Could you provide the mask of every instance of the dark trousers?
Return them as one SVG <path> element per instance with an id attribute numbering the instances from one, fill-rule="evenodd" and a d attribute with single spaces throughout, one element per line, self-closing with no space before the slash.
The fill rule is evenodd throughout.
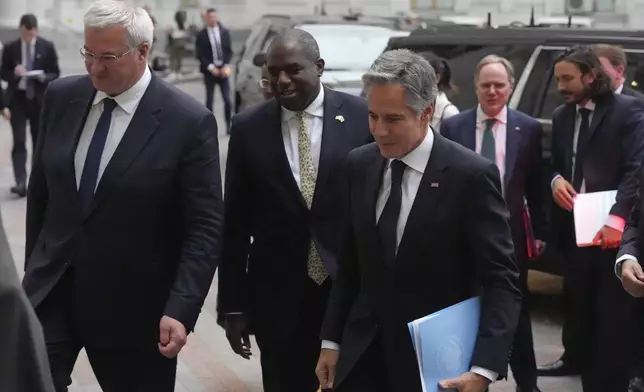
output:
<path id="1" fill-rule="evenodd" d="M 26 126 L 29 121 L 32 145 L 35 149 L 39 128 L 39 119 L 41 107 L 37 99 L 27 99 L 23 90 L 16 90 L 11 100 L 10 108 L 11 112 L 11 124 L 13 136 L 12 162 L 14 171 L 15 180 L 17 184 L 21 184 L 25 183 L 27 178 L 26 171 L 27 154 L 26 143 Z"/>
<path id="2" fill-rule="evenodd" d="M 321 348 L 320 332 L 332 281 L 328 279 L 320 286 L 307 277 L 298 323 L 293 334 L 285 339 L 276 339 L 270 336 L 264 336 L 257 330 L 256 339 L 261 352 L 261 362 L 264 392 L 314 392 L 318 390 L 319 384 L 315 371 Z M 257 325 L 262 321 L 256 320 Z"/>
<path id="3" fill-rule="evenodd" d="M 210 111 L 214 111 L 214 98 L 215 86 L 219 86 L 220 91 L 223 98 L 226 124 L 226 128 L 229 134 L 232 114 L 232 107 L 230 99 L 230 85 L 229 78 L 221 78 L 215 77 L 210 74 L 204 75 L 204 80 L 206 91 L 206 106 Z"/>
<path id="4" fill-rule="evenodd" d="M 530 311 L 530 294 L 527 281 L 528 275 L 528 269 L 524 267 L 521 270 L 520 280 L 522 295 L 522 304 L 516 331 L 514 338 L 510 360 L 510 366 L 518 386 L 528 391 L 536 385 L 536 365 Z"/>
<path id="5" fill-rule="evenodd" d="M 386 361 L 381 337 L 377 335 L 364 353 L 350 371 L 340 385 L 333 389 L 334 392 L 390 392 L 395 391 L 390 384 L 388 374 L 388 367 Z"/>
<path id="6" fill-rule="evenodd" d="M 43 302 L 36 307 L 36 312 L 42 325 L 56 392 L 66 392 L 71 382 L 71 374 L 81 349 L 85 348 L 92 368 L 103 392 L 170 392 L 175 390 L 176 359 L 168 359 L 162 356 L 155 345 L 138 347 L 92 347 L 84 345 L 77 332 L 75 320 L 79 315 L 75 314 L 73 307 L 73 273 L 70 269 L 63 277 Z M 124 320 L 123 333 L 128 334 L 127 320 Z"/>
<path id="7" fill-rule="evenodd" d="M 573 355 L 577 362 L 582 374 L 582 383 L 584 392 L 626 392 L 628 384 L 629 374 L 633 358 L 633 348 L 634 299 L 625 292 L 613 271 L 616 258 L 616 250 L 603 251 L 597 247 L 588 247 L 584 248 L 570 247 L 565 253 L 566 265 L 564 285 L 565 302 L 565 325 L 563 337 L 567 356 Z"/>

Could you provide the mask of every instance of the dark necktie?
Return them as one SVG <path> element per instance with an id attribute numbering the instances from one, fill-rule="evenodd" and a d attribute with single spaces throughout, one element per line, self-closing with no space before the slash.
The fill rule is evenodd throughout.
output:
<path id="1" fill-rule="evenodd" d="M 384 208 L 381 214 L 377 225 L 382 249 L 385 255 L 385 260 L 389 265 L 393 265 L 396 256 L 397 238 L 397 228 L 402 199 L 402 178 L 404 170 L 407 167 L 405 163 L 399 160 L 393 160 L 391 163 L 391 191 Z"/>
<path id="2" fill-rule="evenodd" d="M 26 56 L 26 67 L 27 71 L 33 70 L 33 64 L 32 45 L 29 43 L 25 43 Z M 26 83 L 25 81 L 26 89 L 25 94 L 26 98 L 30 100 L 35 97 L 35 88 L 34 81 L 30 78 L 26 78 Z"/>
<path id="3" fill-rule="evenodd" d="M 213 27 L 212 33 L 215 46 L 215 53 L 216 57 L 215 60 L 219 63 L 223 64 L 223 55 L 222 48 L 216 33 L 216 31 Z"/>
<path id="4" fill-rule="evenodd" d="M 578 133 L 578 137 L 576 149 L 574 163 L 573 183 L 572 184 L 576 191 L 580 191 L 583 180 L 583 172 L 582 168 L 583 164 L 583 150 L 587 143 L 589 127 L 590 123 L 589 119 L 591 112 L 591 110 L 584 108 L 580 108 L 579 113 L 581 117 L 581 122 Z"/>
<path id="5" fill-rule="evenodd" d="M 485 127 L 483 133 L 481 148 L 481 155 L 496 164 L 496 160 L 495 139 L 493 132 L 493 128 L 497 120 L 494 118 L 489 118 L 484 121 Z"/>
<path id="6" fill-rule="evenodd" d="M 116 101 L 112 99 L 107 98 L 103 100 L 103 111 L 100 117 L 88 149 L 79 187 L 79 194 L 83 211 L 86 212 L 91 204 L 97 184 L 99 168 L 103 152 L 109 131 L 110 127 L 112 113 L 116 105 Z"/>

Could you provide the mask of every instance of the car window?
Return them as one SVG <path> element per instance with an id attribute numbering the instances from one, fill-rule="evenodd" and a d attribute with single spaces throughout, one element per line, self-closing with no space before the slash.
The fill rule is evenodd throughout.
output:
<path id="1" fill-rule="evenodd" d="M 448 60 L 452 73 L 452 84 L 457 88 L 450 94 L 450 100 L 462 111 L 476 106 L 478 102 L 474 87 L 474 76 L 478 62 L 487 55 L 494 54 L 507 58 L 513 65 L 515 72 L 515 78 L 518 80 L 534 50 L 534 46 L 528 45 L 429 45 L 425 47 L 413 48 L 412 50 L 419 52 L 430 51 Z"/>
<path id="2" fill-rule="evenodd" d="M 644 53 L 633 51 L 626 50 L 627 57 L 628 61 L 628 65 L 626 73 L 626 80 L 625 85 L 644 93 Z"/>
<path id="3" fill-rule="evenodd" d="M 363 72 L 367 70 L 373 62 L 383 51 L 387 44 L 389 39 L 395 32 L 389 29 L 372 26 L 334 25 L 303 25 L 299 27 L 311 33 L 319 45 L 321 56 L 325 61 L 325 71 L 356 71 Z"/>

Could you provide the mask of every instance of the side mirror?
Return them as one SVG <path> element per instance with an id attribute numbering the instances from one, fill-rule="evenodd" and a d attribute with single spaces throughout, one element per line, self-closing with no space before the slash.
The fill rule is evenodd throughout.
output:
<path id="1" fill-rule="evenodd" d="M 253 64 L 258 67 L 262 67 L 265 64 L 266 60 L 266 55 L 267 54 L 259 52 L 261 53 L 257 53 L 253 58 Z"/>

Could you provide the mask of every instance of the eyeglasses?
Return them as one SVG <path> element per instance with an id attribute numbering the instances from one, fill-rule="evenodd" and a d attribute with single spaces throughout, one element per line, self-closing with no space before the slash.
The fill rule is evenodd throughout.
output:
<path id="1" fill-rule="evenodd" d="M 263 78 L 259 80 L 259 84 L 260 88 L 268 88 L 270 84 L 268 79 Z"/>
<path id="2" fill-rule="evenodd" d="M 80 55 L 86 62 L 91 63 L 97 60 L 104 64 L 110 64 L 131 53 L 140 46 L 134 46 L 129 49 L 125 52 L 120 55 L 106 54 L 98 55 L 91 52 L 82 47 L 80 50 Z"/>

